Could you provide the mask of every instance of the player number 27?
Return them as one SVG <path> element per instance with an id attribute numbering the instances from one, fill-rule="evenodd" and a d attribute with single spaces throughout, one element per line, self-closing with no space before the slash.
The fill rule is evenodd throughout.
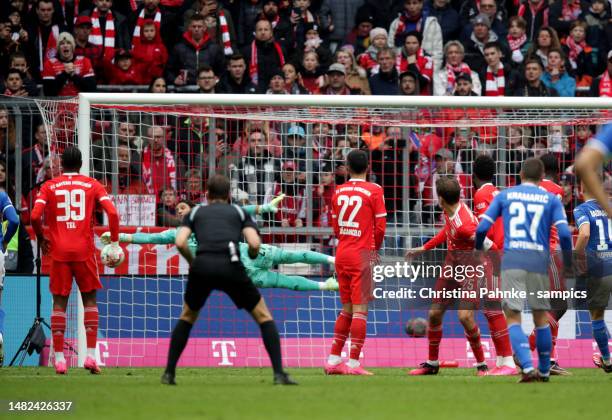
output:
<path id="1" fill-rule="evenodd" d="M 58 222 L 81 221 L 85 219 L 85 191 L 80 189 L 70 190 L 72 191 L 62 190 L 56 190 L 55 192 L 57 199 L 57 206 L 58 210 L 63 210 L 64 214 L 58 213 L 57 220 Z"/>
<path id="2" fill-rule="evenodd" d="M 510 234 L 512 239 L 517 239 L 526 238 L 527 234 L 526 229 L 527 213 L 530 213 L 531 217 L 531 222 L 529 228 L 529 235 L 532 241 L 536 241 L 537 237 L 537 230 L 544 210 L 544 206 L 539 204 L 526 204 L 519 202 L 512 202 L 509 208 L 509 212 L 512 217 L 510 220 Z"/>
<path id="3" fill-rule="evenodd" d="M 337 198 L 337 202 L 340 207 L 341 205 L 340 211 L 338 217 L 338 225 L 342 227 L 359 228 L 359 223 L 354 221 L 362 205 L 362 198 L 359 196 L 353 196 L 339 195 Z M 347 220 L 344 219 L 345 214 L 350 206 L 354 206 Z"/>

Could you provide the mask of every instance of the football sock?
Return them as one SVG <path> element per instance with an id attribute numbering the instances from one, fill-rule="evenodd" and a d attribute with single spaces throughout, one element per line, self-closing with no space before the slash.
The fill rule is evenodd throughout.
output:
<path id="1" fill-rule="evenodd" d="M 601 355 L 604 361 L 610 361 L 610 353 L 608 341 L 609 340 L 608 333 L 606 327 L 605 321 L 603 319 L 601 320 L 592 321 L 593 336 L 598 346 Z"/>
<path id="2" fill-rule="evenodd" d="M 3 326 L 4 328 L 4 323 L 5 313 L 3 309 L 3 308 L 0 307 L 0 334 L 3 334 L 4 331 Z"/>
<path id="3" fill-rule="evenodd" d="M 351 323 L 353 316 L 353 314 L 343 311 L 341 311 L 336 321 L 334 329 L 334 335 L 330 355 L 328 361 L 329 364 L 338 364 L 341 360 L 340 358 L 341 352 L 347 339 L 351 327 Z"/>
<path id="4" fill-rule="evenodd" d="M 505 357 L 512 356 L 512 350 L 509 338 L 506 319 L 501 311 L 485 311 L 484 313 L 487 320 L 493 343 L 496 351 L 496 355 L 501 358 Z"/>
<path id="5" fill-rule="evenodd" d="M 264 345 L 269 356 L 273 369 L 274 373 L 283 373 L 280 338 L 278 331 L 274 321 L 270 320 L 259 325 Z"/>
<path id="6" fill-rule="evenodd" d="M 359 364 L 359 357 L 366 338 L 367 320 L 367 312 L 354 312 L 350 328 L 350 336 L 351 338 L 349 362 L 353 361 L 357 361 L 357 367 Z M 353 366 L 349 363 L 350 367 L 356 367 L 354 362 L 352 362 Z"/>
<path id="7" fill-rule="evenodd" d="M 96 305 L 92 306 L 86 306 L 84 309 L 84 323 L 86 335 L 87 347 L 87 352 L 88 356 L 95 358 L 95 353 L 97 337 L 99 316 L 98 309 Z"/>
<path id="8" fill-rule="evenodd" d="M 558 317 L 553 313 L 548 311 L 547 315 L 550 328 L 551 335 L 552 341 L 552 346 L 550 354 L 551 359 L 556 359 L 556 353 L 555 351 L 559 328 Z"/>
<path id="9" fill-rule="evenodd" d="M 481 342 L 481 337 L 479 327 L 476 325 L 473 329 L 465 331 L 465 335 L 472 349 L 475 358 L 477 363 L 481 363 L 485 361 L 484 352 Z"/>
<path id="10" fill-rule="evenodd" d="M 433 325 L 429 324 L 427 331 L 428 345 L 429 348 L 428 353 L 428 363 L 432 361 L 437 361 L 439 357 L 439 350 L 443 332 L 442 329 L 442 325 Z"/>
<path id="11" fill-rule="evenodd" d="M 53 339 L 53 346 L 55 354 L 56 361 L 64 361 L 64 355 L 63 351 L 64 347 L 64 337 L 66 326 L 66 313 L 60 309 L 54 308 L 51 315 L 51 327 Z"/>
<path id="12" fill-rule="evenodd" d="M 509 335 L 513 350 L 519 360 L 523 370 L 526 373 L 533 370 L 533 361 L 532 361 L 527 337 L 523 331 L 520 324 L 512 324 L 508 326 Z"/>
<path id="13" fill-rule="evenodd" d="M 516 368 L 516 365 L 514 361 L 513 356 L 505 356 L 507 357 L 502 357 L 501 364 L 498 366 L 506 366 L 512 368 Z"/>
<path id="14" fill-rule="evenodd" d="M 550 365 L 552 346 L 552 337 L 551 330 L 549 324 L 544 326 L 536 328 L 536 345 L 538 353 L 539 361 L 539 369 L 540 373 L 546 376 L 550 370 Z"/>
<path id="15" fill-rule="evenodd" d="M 172 333 L 171 338 L 170 347 L 168 355 L 168 359 L 166 368 L 166 372 L 174 375 L 178 361 L 188 341 L 190 332 L 193 326 L 193 325 L 186 321 L 179 319 Z"/>

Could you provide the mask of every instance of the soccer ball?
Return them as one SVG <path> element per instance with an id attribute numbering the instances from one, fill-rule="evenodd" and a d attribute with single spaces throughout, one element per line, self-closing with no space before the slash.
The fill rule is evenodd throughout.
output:
<path id="1" fill-rule="evenodd" d="M 414 318 L 406 322 L 405 329 L 406 334 L 412 337 L 423 337 L 426 335 L 428 323 L 424 318 Z"/>
<path id="2" fill-rule="evenodd" d="M 125 260 L 125 255 L 123 249 L 119 246 L 115 244 L 109 244 L 104 246 L 101 252 L 101 260 L 104 265 L 113 268 L 118 266 Z"/>

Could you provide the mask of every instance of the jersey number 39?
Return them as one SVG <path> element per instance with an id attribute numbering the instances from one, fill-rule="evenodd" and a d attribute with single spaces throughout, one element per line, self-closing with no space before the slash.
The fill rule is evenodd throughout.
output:
<path id="1" fill-rule="evenodd" d="M 74 228 L 75 226 L 71 222 L 81 221 L 85 219 L 85 191 L 81 189 L 69 190 L 56 190 L 55 192 L 57 200 L 57 207 L 58 211 L 57 220 L 59 222 L 67 222 L 68 228 Z M 63 215 L 61 212 L 63 209 Z"/>

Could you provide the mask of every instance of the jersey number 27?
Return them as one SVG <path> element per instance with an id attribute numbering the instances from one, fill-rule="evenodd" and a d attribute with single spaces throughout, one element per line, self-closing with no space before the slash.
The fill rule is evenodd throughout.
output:
<path id="1" fill-rule="evenodd" d="M 521 239 L 527 237 L 527 230 L 532 241 L 537 241 L 537 230 L 543 214 L 544 206 L 540 204 L 526 204 L 519 202 L 512 202 L 509 208 L 509 212 L 512 217 L 510 220 L 510 235 L 512 239 Z M 528 212 L 531 216 L 531 222 L 529 226 L 526 225 Z"/>

